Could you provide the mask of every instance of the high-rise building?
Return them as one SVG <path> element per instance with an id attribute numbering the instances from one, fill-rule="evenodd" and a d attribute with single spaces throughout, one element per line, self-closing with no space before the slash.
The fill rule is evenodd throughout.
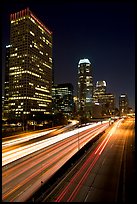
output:
<path id="1" fill-rule="evenodd" d="M 9 109 L 9 65 L 10 53 L 10 49 L 11 45 L 7 45 L 6 48 L 6 52 L 5 67 L 5 75 L 4 90 L 4 104 L 3 111 L 3 115 L 5 119 L 8 119 Z"/>
<path id="2" fill-rule="evenodd" d="M 115 107 L 115 96 L 113 94 L 109 93 L 106 92 L 106 82 L 104 81 L 97 81 L 94 91 L 93 98 L 93 102 L 95 103 L 99 103 L 101 105 L 102 109 L 102 116 L 111 115 L 113 115 Z"/>
<path id="3" fill-rule="evenodd" d="M 4 96 L 2 96 L 2 121 L 4 118 Z"/>
<path id="4" fill-rule="evenodd" d="M 97 103 L 99 102 L 99 98 L 103 95 L 101 94 L 106 94 L 106 82 L 104 81 L 97 81 L 96 84 L 95 88 L 93 92 L 93 100 L 96 104 Z"/>
<path id="5" fill-rule="evenodd" d="M 9 71 L 9 117 L 20 118 L 27 119 L 38 114 L 49 114 L 51 111 L 52 97 L 51 93 L 52 89 L 52 33 L 28 8 L 23 10 L 16 13 L 10 15 L 10 21 L 11 25 L 10 30 L 10 44 Z"/>
<path id="6" fill-rule="evenodd" d="M 111 93 L 108 93 L 100 95 L 103 97 L 99 98 L 99 102 L 102 106 L 102 115 L 105 116 L 109 116 L 114 114 L 115 108 L 115 96 Z"/>
<path id="7" fill-rule="evenodd" d="M 87 59 L 81 59 L 78 64 L 78 109 L 83 112 L 84 110 L 84 113 L 89 115 L 90 117 L 92 113 L 92 102 L 93 88 L 93 84 L 92 67 L 90 61 Z"/>
<path id="8" fill-rule="evenodd" d="M 119 97 L 119 107 L 120 115 L 124 115 L 128 113 L 128 98 L 127 94 L 121 94 Z"/>
<path id="9" fill-rule="evenodd" d="M 74 114 L 77 114 L 78 110 L 78 97 L 76 96 L 73 97 L 74 105 Z"/>
<path id="10" fill-rule="evenodd" d="M 73 85 L 69 83 L 66 83 L 62 84 L 58 84 L 53 86 L 52 88 L 52 92 L 53 108 L 53 113 L 61 112 L 68 116 L 71 116 L 74 110 L 73 94 L 74 88 L 73 90 Z"/>

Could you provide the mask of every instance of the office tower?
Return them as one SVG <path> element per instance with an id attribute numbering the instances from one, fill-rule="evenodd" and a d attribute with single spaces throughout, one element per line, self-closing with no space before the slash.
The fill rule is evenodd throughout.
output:
<path id="1" fill-rule="evenodd" d="M 115 105 L 115 96 L 113 94 L 109 93 L 106 92 L 106 82 L 104 81 L 97 81 L 94 91 L 93 97 L 93 101 L 94 103 L 98 103 L 102 108 L 102 116 L 106 116 L 115 114 L 114 113 Z"/>
<path id="2" fill-rule="evenodd" d="M 92 67 L 90 61 L 87 59 L 81 59 L 78 64 L 78 105 L 79 111 L 84 112 L 84 113 L 89 115 L 89 117 L 91 116 L 92 108 L 92 102 L 93 88 L 93 84 Z"/>
<path id="3" fill-rule="evenodd" d="M 93 103 L 92 114 L 92 118 L 102 118 L 102 106 L 98 103 Z"/>
<path id="4" fill-rule="evenodd" d="M 106 94 L 106 82 L 104 81 L 97 81 L 96 84 L 95 88 L 93 92 L 93 100 L 96 104 L 96 101 L 98 104 L 99 100 L 98 102 L 99 98 L 103 95 L 101 94 Z"/>
<path id="5" fill-rule="evenodd" d="M 4 90 L 4 102 L 3 111 L 3 115 L 4 119 L 8 119 L 9 107 L 9 103 L 8 105 L 9 101 L 9 65 L 10 53 L 10 49 L 11 45 L 7 45 L 6 48 L 6 52 L 5 67 L 5 75 Z"/>
<path id="6" fill-rule="evenodd" d="M 74 114 L 77 114 L 78 110 L 78 97 L 76 96 L 73 97 L 74 105 Z"/>
<path id="7" fill-rule="evenodd" d="M 58 84 L 53 86 L 52 88 L 52 92 L 53 108 L 53 113 L 61 112 L 65 114 L 67 116 L 72 116 L 72 114 L 74 109 L 73 94 L 74 88 L 73 90 L 73 85 L 69 83 L 66 83 L 62 84 Z"/>
<path id="8" fill-rule="evenodd" d="M 51 94 L 52 88 L 52 33 L 28 8 L 23 10 L 16 13 L 10 15 L 10 21 L 11 25 L 10 30 L 10 45 L 9 72 L 9 118 L 22 118 L 23 121 L 33 117 L 33 116 L 41 114 L 49 114 L 51 111 L 52 98 Z"/>
<path id="9" fill-rule="evenodd" d="M 100 95 L 102 96 L 99 100 L 99 102 L 102 106 L 102 115 L 105 116 L 110 116 L 114 114 L 115 108 L 115 96 L 111 93 L 107 93 Z"/>
<path id="10" fill-rule="evenodd" d="M 2 121 L 4 118 L 4 96 L 2 96 Z"/>
<path id="11" fill-rule="evenodd" d="M 120 115 L 124 115 L 128 113 L 128 98 L 127 94 L 121 94 L 119 97 L 119 107 Z"/>

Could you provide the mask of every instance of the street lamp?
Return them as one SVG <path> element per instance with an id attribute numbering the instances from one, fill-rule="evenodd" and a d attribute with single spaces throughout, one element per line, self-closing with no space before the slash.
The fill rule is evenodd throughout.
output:
<path id="1" fill-rule="evenodd" d="M 78 132 L 78 152 L 80 148 L 79 139 L 79 130 Z"/>
<path id="2" fill-rule="evenodd" d="M 80 146 L 79 139 L 79 125 L 78 126 L 78 152 L 80 150 Z M 79 118 L 79 123 L 80 125 L 80 116 Z"/>

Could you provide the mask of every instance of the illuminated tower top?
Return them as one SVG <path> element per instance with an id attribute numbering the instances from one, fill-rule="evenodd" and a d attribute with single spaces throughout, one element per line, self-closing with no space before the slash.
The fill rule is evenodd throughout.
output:
<path id="1" fill-rule="evenodd" d="M 89 60 L 84 58 L 85 59 L 81 59 L 79 62 L 79 65 L 84 63 L 89 64 L 91 64 Z"/>
<path id="2" fill-rule="evenodd" d="M 51 35 L 52 34 L 51 30 L 50 32 L 48 28 L 47 30 L 47 28 L 35 15 L 31 12 L 29 8 L 27 8 L 25 9 L 20 11 L 12 14 L 10 15 L 10 19 L 11 23 L 22 18 L 26 16 L 30 16 L 33 20 L 34 23 L 37 24 L 42 28 L 48 33 Z"/>
<path id="3" fill-rule="evenodd" d="M 88 111 L 92 110 L 91 109 L 92 103 L 93 85 L 92 68 L 90 61 L 87 59 L 80 59 L 79 63 L 78 64 L 78 105 L 79 110 Z"/>

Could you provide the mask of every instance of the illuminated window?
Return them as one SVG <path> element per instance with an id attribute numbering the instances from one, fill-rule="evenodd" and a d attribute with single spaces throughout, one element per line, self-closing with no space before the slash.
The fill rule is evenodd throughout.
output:
<path id="1" fill-rule="evenodd" d="M 36 35 L 31 31 L 30 30 L 30 34 L 34 36 Z"/>

